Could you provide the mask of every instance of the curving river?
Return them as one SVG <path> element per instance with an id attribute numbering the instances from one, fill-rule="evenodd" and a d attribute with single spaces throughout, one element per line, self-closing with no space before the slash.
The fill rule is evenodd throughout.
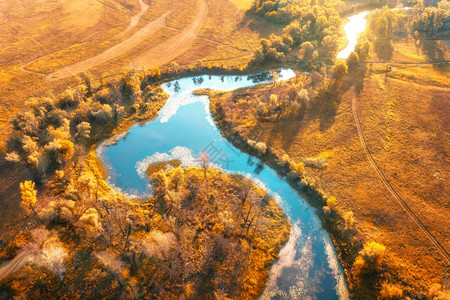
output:
<path id="1" fill-rule="evenodd" d="M 185 78 L 162 84 L 163 88 L 170 96 L 166 104 L 160 112 L 158 118 L 144 125 L 137 125 L 131 128 L 126 136 L 118 140 L 116 144 L 101 146 L 98 150 L 99 155 L 110 170 L 110 183 L 127 194 L 142 195 L 149 193 L 148 180 L 144 171 L 150 163 L 175 159 L 180 160 L 183 166 L 195 166 L 200 152 L 208 152 L 214 166 L 229 172 L 240 173 L 250 177 L 266 189 L 279 203 L 291 221 L 292 227 L 290 241 L 281 249 L 280 258 L 272 267 L 268 284 L 261 299 L 297 299 L 308 298 L 331 299 L 348 298 L 346 283 L 328 234 L 322 229 L 321 224 L 314 211 L 297 192 L 290 187 L 288 183 L 273 170 L 257 158 L 242 152 L 226 140 L 215 125 L 209 110 L 209 97 L 193 95 L 193 91 L 199 88 L 230 90 L 260 84 L 270 83 L 273 79 L 269 73 L 262 73 L 255 76 L 202 76 Z M 284 69 L 279 72 L 281 81 L 296 76 L 292 70 Z"/>
<path id="2" fill-rule="evenodd" d="M 200 152 L 206 152 L 210 155 L 213 166 L 227 172 L 240 173 L 251 178 L 268 191 L 278 202 L 292 223 L 290 239 L 280 252 L 280 257 L 271 268 L 270 275 L 261 299 L 348 299 L 349 295 L 344 275 L 328 233 L 323 229 L 314 209 L 281 177 L 273 170 L 256 157 L 243 153 L 224 138 L 214 123 L 209 108 L 209 98 L 205 96 L 195 96 L 192 91 L 201 88 L 207 88 L 225 91 L 245 87 L 270 83 L 273 79 L 269 73 L 261 73 L 253 76 L 203 76 L 189 77 L 164 83 L 162 87 L 170 96 L 166 104 L 161 110 L 157 118 L 144 125 L 136 125 L 128 130 L 126 137 L 118 137 L 113 145 L 107 141 L 98 147 L 97 153 L 109 170 L 111 185 L 130 195 L 144 196 L 150 194 L 151 188 L 148 184 L 145 169 L 151 163 L 176 159 L 180 161 L 182 167 L 199 165 L 197 159 Z M 338 58 L 346 58 L 355 47 L 358 34 L 364 30 L 368 11 L 352 16 L 344 29 L 350 42 L 347 48 L 338 54 Z M 293 70 L 281 69 L 280 80 L 286 80 L 295 76 Z"/>

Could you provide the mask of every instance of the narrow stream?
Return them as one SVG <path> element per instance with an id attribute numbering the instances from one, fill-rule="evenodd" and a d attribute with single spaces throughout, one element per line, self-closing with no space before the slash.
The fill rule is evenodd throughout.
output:
<path id="1" fill-rule="evenodd" d="M 357 38 L 359 34 L 365 31 L 367 21 L 367 17 L 371 11 L 364 11 L 357 14 L 353 15 L 348 18 L 349 20 L 344 27 L 344 30 L 349 41 L 349 42 L 345 49 L 339 52 L 337 56 L 338 59 L 347 59 L 350 54 L 354 50 L 357 43 Z"/>
<path id="2" fill-rule="evenodd" d="M 269 73 L 261 73 L 253 76 L 205 76 L 189 77 L 165 83 L 161 86 L 170 96 L 166 104 L 159 113 L 158 118 L 144 125 L 136 125 L 130 129 L 124 137 L 118 137 L 112 145 L 107 141 L 98 147 L 97 153 L 109 170 L 111 185 L 129 195 L 148 196 L 151 192 L 146 175 L 146 167 L 152 163 L 176 159 L 182 162 L 182 167 L 198 166 L 197 158 L 200 152 L 205 152 L 210 155 L 213 166 L 226 172 L 239 173 L 251 178 L 268 191 L 278 202 L 292 223 L 290 239 L 280 252 L 280 257 L 271 268 L 269 279 L 260 299 L 348 299 L 349 295 L 344 275 L 328 233 L 323 229 L 314 209 L 294 190 L 290 187 L 286 180 L 256 157 L 242 152 L 226 140 L 215 125 L 209 109 L 209 97 L 193 95 L 193 91 L 200 88 L 208 88 L 225 91 L 262 84 L 270 83 L 273 79 Z M 350 17 L 344 28 L 350 44 L 338 54 L 337 58 L 347 58 L 356 45 L 358 34 L 364 31 L 369 10 Z M 280 80 L 286 80 L 295 76 L 293 70 L 283 69 L 280 73 Z"/>

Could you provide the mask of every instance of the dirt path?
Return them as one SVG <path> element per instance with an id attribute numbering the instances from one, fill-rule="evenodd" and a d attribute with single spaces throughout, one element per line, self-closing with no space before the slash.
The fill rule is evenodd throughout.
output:
<path id="1" fill-rule="evenodd" d="M 145 39 L 160 29 L 164 27 L 166 15 L 170 12 L 166 12 L 166 13 L 154 21 L 149 23 L 127 39 L 116 45 L 93 57 L 87 59 L 62 68 L 52 73 L 48 77 L 49 80 L 54 80 L 72 76 L 101 64 L 121 55 L 125 53 L 141 43 Z"/>
<path id="2" fill-rule="evenodd" d="M 141 9 L 139 13 L 131 17 L 129 26 L 128 27 L 125 31 L 126 32 L 137 25 L 142 16 L 143 16 L 148 9 L 149 7 L 149 5 L 144 3 L 142 0 L 139 0 L 140 5 Z"/>
<path id="3" fill-rule="evenodd" d="M 137 25 L 139 21 L 146 12 L 150 6 L 146 4 L 141 0 L 139 0 L 140 8 L 140 12 L 135 15 L 130 14 L 126 12 L 120 10 L 110 5 L 99 0 L 95 0 L 98 2 L 108 8 L 118 11 L 131 17 L 128 27 L 116 35 L 115 37 L 119 37 L 123 35 L 132 29 Z M 38 58 L 28 62 L 24 65 L 19 68 L 24 72 L 30 73 L 32 74 L 46 76 L 48 79 L 49 75 L 39 72 L 28 70 L 27 66 L 45 57 L 52 55 L 53 53 L 47 54 Z M 100 34 L 100 31 L 93 33 L 87 37 L 83 39 L 83 41 L 96 34 Z M 58 70 L 54 72 L 55 74 Z M 148 22 L 147 20 L 144 21 Z"/>
<path id="4" fill-rule="evenodd" d="M 225 43 L 220 42 L 204 37 L 198 35 L 208 15 L 208 8 L 206 0 L 199 0 L 200 6 L 192 24 L 182 30 L 165 25 L 165 18 L 169 11 L 155 21 L 151 22 L 141 17 L 148 10 L 149 5 L 140 0 L 141 10 L 137 15 L 132 15 L 129 26 L 125 30 L 117 35 L 121 35 L 136 26 L 140 19 L 149 23 L 127 39 L 97 55 L 64 67 L 48 75 L 26 69 L 26 65 L 21 67 L 22 71 L 44 76 L 49 80 L 56 80 L 76 75 L 81 72 L 86 71 L 98 65 L 122 55 L 136 46 L 141 42 L 157 31 L 162 28 L 167 28 L 179 32 L 179 34 L 146 51 L 132 60 L 131 67 L 140 69 L 145 68 L 158 67 L 172 61 L 185 52 L 192 46 L 194 39 L 199 38 L 215 44 L 229 47 L 244 52 L 250 52 L 246 49 L 241 49 Z M 122 11 L 99 0 L 95 0 L 107 7 L 129 15 L 131 15 Z"/>
<path id="5" fill-rule="evenodd" d="M 30 258 L 31 254 L 27 252 L 21 252 L 21 253 L 11 260 L 3 263 L 0 267 L 0 280 L 4 277 L 8 276 L 11 273 L 21 268 L 28 262 L 28 258 Z"/>
<path id="6" fill-rule="evenodd" d="M 140 55 L 132 61 L 132 66 L 138 68 L 155 67 L 163 65 L 173 60 L 182 54 L 190 48 L 194 39 L 196 38 L 204 23 L 208 14 L 208 8 L 206 0 L 199 0 L 200 6 L 197 14 L 194 19 L 194 22 L 184 29 L 181 33 L 158 45 L 148 50 Z"/>
<path id="7" fill-rule="evenodd" d="M 450 256 L 446 250 L 436 239 L 417 216 L 410 208 L 406 202 L 401 198 L 391 185 L 383 173 L 379 168 L 376 163 L 368 147 L 363 134 L 356 106 L 357 97 L 356 92 L 356 86 L 362 81 L 358 81 L 353 88 L 352 106 L 352 110 L 360 141 L 363 148 L 370 163 L 386 187 L 392 195 L 396 200 L 403 208 L 421 229 L 435 246 L 440 253 L 442 255 L 448 266 L 450 265 Z"/>
<path id="8" fill-rule="evenodd" d="M 407 62 L 363 62 L 364 64 L 385 65 L 400 65 L 415 66 L 434 65 L 445 64 L 449 64 L 450 62 L 450 61 L 444 60 L 443 61 L 427 62 L 419 62 L 415 63 Z"/>

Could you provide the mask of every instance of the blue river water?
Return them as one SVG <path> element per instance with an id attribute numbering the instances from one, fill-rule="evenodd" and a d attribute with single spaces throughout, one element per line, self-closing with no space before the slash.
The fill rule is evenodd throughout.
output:
<path id="1" fill-rule="evenodd" d="M 150 163 L 175 159 L 181 160 L 183 166 L 198 166 L 197 159 L 201 151 L 209 154 L 214 167 L 222 169 L 227 172 L 242 174 L 251 178 L 270 193 L 278 202 L 291 221 L 292 227 L 290 239 L 280 252 L 280 257 L 271 268 L 270 275 L 261 299 L 348 299 L 348 291 L 345 279 L 329 236 L 322 226 L 312 207 L 281 177 L 272 169 L 255 157 L 242 152 L 224 138 L 214 123 L 209 110 L 209 98 L 205 96 L 196 96 L 191 92 L 200 88 L 207 88 L 225 91 L 254 85 L 271 83 L 273 79 L 270 73 L 263 73 L 253 76 L 203 76 L 189 77 L 165 83 L 161 86 L 170 96 L 166 104 L 161 110 L 157 118 L 143 125 L 136 125 L 128 130 L 127 135 L 118 137 L 113 143 L 106 141 L 97 149 L 97 153 L 109 170 L 111 185 L 130 195 L 144 196 L 152 192 L 144 171 Z M 292 70 L 283 69 L 279 71 L 281 81 L 296 76 Z"/>

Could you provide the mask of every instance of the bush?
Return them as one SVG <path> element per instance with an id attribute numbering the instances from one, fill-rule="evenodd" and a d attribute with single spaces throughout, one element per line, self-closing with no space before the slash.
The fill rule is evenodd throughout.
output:
<path id="1" fill-rule="evenodd" d="M 382 286 L 382 288 L 380 292 L 380 298 L 383 299 L 401 299 L 403 296 L 403 290 L 394 285 L 383 283 Z"/>
<path id="2" fill-rule="evenodd" d="M 265 154 L 267 150 L 267 148 L 266 144 L 262 142 L 258 142 L 258 144 L 257 142 L 254 148 L 261 154 Z"/>
<path id="3" fill-rule="evenodd" d="M 319 157 L 315 158 L 307 158 L 303 159 L 304 164 L 309 167 L 317 168 L 318 169 L 322 169 L 326 167 L 327 165 L 326 160 L 322 157 Z"/>
<path id="4" fill-rule="evenodd" d="M 298 174 L 302 174 L 304 171 L 304 163 L 302 162 L 298 162 L 300 163 L 297 163 L 295 167 L 296 171 Z"/>
<path id="5" fill-rule="evenodd" d="M 354 268 L 356 273 L 359 274 L 374 273 L 378 271 L 381 267 L 382 262 L 384 254 L 386 249 L 384 245 L 372 241 L 365 244 L 363 249 L 359 253 L 354 263 Z"/>
<path id="6" fill-rule="evenodd" d="M 348 73 L 348 67 L 346 62 L 344 61 L 337 61 L 335 65 L 333 67 L 333 78 L 336 78 L 334 79 L 339 80 Z"/>
<path id="7" fill-rule="evenodd" d="M 360 61 L 357 52 L 353 51 L 353 53 L 352 51 L 347 59 L 348 71 L 351 73 L 355 73 L 358 69 Z"/>
<path id="8" fill-rule="evenodd" d="M 332 208 L 336 207 L 337 203 L 337 202 L 336 198 L 332 196 L 333 197 L 329 197 L 326 201 L 328 207 Z"/>
<path id="9" fill-rule="evenodd" d="M 345 229 L 349 229 L 352 228 L 355 222 L 355 218 L 354 217 L 353 212 L 349 211 L 344 213 L 343 217 L 345 224 Z"/>

